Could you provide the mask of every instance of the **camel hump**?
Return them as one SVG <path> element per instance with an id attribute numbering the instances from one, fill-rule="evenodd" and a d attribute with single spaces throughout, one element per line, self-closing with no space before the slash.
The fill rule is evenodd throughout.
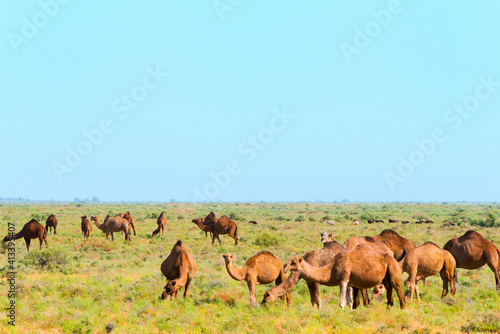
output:
<path id="1" fill-rule="evenodd" d="M 433 242 L 429 242 L 431 241 L 427 242 L 423 245 L 430 245 L 440 248 L 438 245 Z"/>
<path id="2" fill-rule="evenodd" d="M 180 240 L 178 240 L 176 244 L 174 245 L 176 246 L 178 246 L 182 247 L 183 245 L 182 241 Z"/>

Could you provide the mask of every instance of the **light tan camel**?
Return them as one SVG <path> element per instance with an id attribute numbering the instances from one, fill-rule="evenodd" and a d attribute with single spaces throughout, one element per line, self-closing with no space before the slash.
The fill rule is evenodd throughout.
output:
<path id="1" fill-rule="evenodd" d="M 36 220 L 32 218 L 32 220 L 24 225 L 20 232 L 13 235 L 7 235 L 3 240 L 4 243 L 12 240 L 16 240 L 22 238 L 24 238 L 26 245 L 28 253 L 29 251 L 31 239 L 39 238 L 40 244 L 40 251 L 42 248 L 43 241 L 45 241 L 46 247 L 48 247 L 47 236 L 47 229 Z"/>
<path id="2" fill-rule="evenodd" d="M 378 235 L 372 237 L 375 241 L 384 243 L 392 250 L 394 254 L 394 258 L 398 261 L 400 261 L 408 251 L 414 247 L 413 243 L 409 240 L 402 237 L 399 234 L 393 230 L 388 229 L 383 231 Z"/>
<path id="3" fill-rule="evenodd" d="M 164 288 L 161 297 L 164 301 L 168 296 L 177 298 L 178 291 L 183 287 L 185 287 L 184 293 L 184 297 L 187 297 L 189 286 L 197 269 L 197 266 L 194 260 L 180 239 L 174 246 L 166 259 L 161 263 L 161 271 L 167 279 L 167 283 Z"/>
<path id="4" fill-rule="evenodd" d="M 374 287 L 382 282 L 387 290 L 387 303 L 391 306 L 394 304 L 392 290 L 395 289 L 399 299 L 401 310 L 405 307 L 405 301 L 401 281 L 401 269 L 397 261 L 391 256 L 376 251 L 371 247 L 364 244 L 359 244 L 354 250 L 348 251 L 341 251 L 335 256 L 334 261 L 322 267 L 313 267 L 301 258 L 297 257 L 293 258 L 289 265 L 289 270 L 293 271 L 297 271 L 312 281 L 327 285 L 340 285 L 340 305 L 342 308 L 346 306 L 347 287 L 351 286 L 361 290 Z"/>
<path id="5" fill-rule="evenodd" d="M 450 284 L 451 290 L 451 294 L 454 295 L 456 290 L 455 288 L 454 279 L 456 272 L 456 265 L 455 260 L 451 254 L 447 251 L 442 249 L 432 242 L 428 242 L 423 245 L 409 250 L 401 264 L 403 272 L 407 272 L 409 275 L 408 279 L 410 284 L 410 302 L 413 298 L 413 295 L 416 290 L 417 299 L 420 300 L 419 292 L 417 286 L 417 280 L 440 273 L 443 283 L 443 287 L 442 298 L 448 294 L 448 283 Z"/>
<path id="6" fill-rule="evenodd" d="M 94 221 L 96 226 L 104 233 L 106 233 L 106 230 L 105 225 L 100 223 L 100 219 L 98 215 L 91 217 L 91 221 Z M 105 219 L 105 221 L 109 219 L 109 215 L 107 215 Z M 83 232 L 83 228 L 82 226 L 82 230 Z M 82 218 L 83 220 L 83 217 Z"/>
<path id="7" fill-rule="evenodd" d="M 221 241 L 219 235 L 227 234 L 235 240 L 235 245 L 237 245 L 239 240 L 237 234 L 238 229 L 236 223 L 230 219 L 225 214 L 217 219 L 213 212 L 210 212 L 204 220 L 203 222 L 199 219 L 194 219 L 192 222 L 196 224 L 199 228 L 206 232 L 212 232 L 212 246 L 214 243 L 216 237 L 221 245 Z"/>
<path id="8" fill-rule="evenodd" d="M 160 215 L 157 219 L 158 228 L 152 232 L 152 237 L 154 238 L 155 236 L 160 234 L 160 231 L 164 237 L 164 234 L 167 221 L 166 217 L 163 211 Z"/>
<path id="9" fill-rule="evenodd" d="M 49 234 L 52 230 L 53 227 L 54 236 L 56 234 L 56 230 L 58 223 L 57 218 L 52 214 L 47 218 L 46 222 L 46 226 L 45 227 Z"/>
<path id="10" fill-rule="evenodd" d="M 383 295 L 386 291 L 385 286 L 382 284 L 378 284 L 373 288 L 371 298 L 374 299 L 375 299 Z"/>
<path id="11" fill-rule="evenodd" d="M 262 251 L 248 259 L 242 269 L 237 269 L 233 263 L 234 256 L 231 254 L 227 254 L 223 255 L 228 273 L 232 278 L 238 281 L 246 280 L 250 295 L 249 299 L 251 304 L 255 303 L 255 286 L 261 284 L 268 284 L 275 281 L 277 286 L 285 280 L 285 275 L 283 271 L 283 263 L 268 251 Z M 290 294 L 286 292 L 286 300 L 288 305 L 291 303 Z"/>
<path id="12" fill-rule="evenodd" d="M 86 215 L 85 215 L 81 217 L 81 228 L 84 238 L 84 239 L 88 239 L 93 229 L 92 225 L 88 219 Z M 92 218 L 91 216 L 91 220 L 95 220 L 96 218 L 97 217 L 97 221 L 99 218 L 98 216 L 93 216 Z"/>
<path id="13" fill-rule="evenodd" d="M 106 238 L 107 240 L 110 233 L 113 241 L 114 241 L 114 237 L 113 233 L 123 231 L 125 234 L 125 240 L 131 240 L 130 235 L 130 226 L 127 220 L 119 216 L 119 215 L 111 217 L 108 215 L 104 221 L 102 225 L 100 223 L 97 215 L 93 217 L 97 217 L 94 221 L 97 227 L 106 233 Z"/>
<path id="14" fill-rule="evenodd" d="M 289 277 L 284 282 L 277 286 L 272 288 L 265 293 L 261 304 L 265 304 L 268 302 L 273 302 L 287 293 L 297 284 L 300 279 L 304 279 L 307 285 L 310 295 L 311 304 L 315 307 L 321 308 L 322 304 L 320 289 L 320 283 L 313 281 L 295 271 L 290 273 Z M 316 267 L 322 267 L 332 262 L 338 253 L 345 250 L 340 244 L 334 241 L 323 242 L 323 248 L 321 249 L 309 251 L 302 256 L 303 260 Z M 290 262 L 284 265 L 284 272 L 287 273 Z M 364 305 L 368 305 L 369 301 L 363 295 Z M 322 285 L 331 286 L 336 286 L 339 284 L 325 284 L 321 283 Z"/>
<path id="15" fill-rule="evenodd" d="M 449 240 L 443 248 L 451 253 L 456 262 L 456 267 L 471 270 L 478 269 L 486 264 L 493 272 L 495 276 L 496 289 L 500 291 L 500 250 L 490 241 L 486 239 L 477 232 L 473 230 L 470 230 L 460 237 Z M 457 280 L 455 275 L 455 277 L 455 283 Z"/>
<path id="16" fill-rule="evenodd" d="M 133 230 L 134 234 L 135 237 L 136 235 L 136 227 L 135 220 L 131 215 L 129 211 L 127 211 L 122 217 L 128 221 L 130 225 Z"/>

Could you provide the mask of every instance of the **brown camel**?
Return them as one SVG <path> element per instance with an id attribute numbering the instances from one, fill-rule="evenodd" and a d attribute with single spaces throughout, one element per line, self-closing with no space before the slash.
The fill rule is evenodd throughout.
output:
<path id="1" fill-rule="evenodd" d="M 134 236 L 136 236 L 136 231 L 135 226 L 136 228 L 135 220 L 131 215 L 129 211 L 127 211 L 123 216 L 123 218 L 127 220 L 129 223 L 134 232 Z"/>
<path id="2" fill-rule="evenodd" d="M 311 304 L 315 307 L 321 308 L 322 304 L 320 289 L 320 283 L 311 280 L 298 272 L 291 272 L 288 278 L 282 283 L 277 286 L 272 288 L 265 293 L 261 304 L 265 304 L 268 302 L 273 302 L 287 293 L 297 284 L 300 279 L 305 279 L 310 295 Z M 340 244 L 335 241 L 331 241 L 323 243 L 323 248 L 321 249 L 309 251 L 302 256 L 303 260 L 316 267 L 321 267 L 332 262 L 336 254 L 345 250 Z M 284 272 L 287 272 L 289 263 L 284 265 Z M 322 284 L 328 286 L 335 286 L 337 285 L 326 284 Z"/>
<path id="3" fill-rule="evenodd" d="M 22 238 L 24 238 L 26 245 L 28 253 L 29 251 L 31 239 L 39 238 L 40 244 L 40 251 L 44 240 L 47 248 L 48 247 L 47 236 L 47 229 L 36 220 L 32 218 L 32 220 L 24 225 L 21 231 L 13 235 L 9 234 L 3 240 L 4 243 L 12 240 L 16 240 Z"/>
<path id="4" fill-rule="evenodd" d="M 212 232 L 208 230 L 203 230 L 203 226 L 205 226 L 204 222 L 205 220 L 205 219 L 203 216 L 202 218 L 194 219 L 191 221 L 194 223 L 201 229 L 205 232 L 206 239 L 209 232 L 211 237 L 212 237 Z"/>
<path id="5" fill-rule="evenodd" d="M 91 221 L 94 221 L 96 226 L 104 233 L 106 233 L 106 231 L 105 224 L 101 224 L 100 221 L 99 216 L 97 215 L 91 217 Z M 107 221 L 109 219 L 109 215 L 107 215 L 104 221 Z"/>
<path id="6" fill-rule="evenodd" d="M 378 298 L 378 297 L 383 295 L 386 291 L 385 286 L 382 284 L 378 284 L 373 288 L 371 297 L 374 299 Z"/>
<path id="7" fill-rule="evenodd" d="M 262 251 L 248 259 L 242 269 L 237 269 L 232 262 L 235 257 L 231 254 L 222 255 L 225 261 L 227 271 L 232 278 L 238 281 L 245 280 L 247 283 L 250 294 L 250 303 L 252 304 L 256 302 L 255 293 L 255 286 L 261 284 L 268 284 L 275 281 L 277 286 L 285 280 L 285 275 L 283 269 L 283 263 L 268 251 Z M 286 292 L 286 300 L 288 305 L 291 303 L 290 294 Z"/>
<path id="8" fill-rule="evenodd" d="M 399 299 L 401 310 L 405 307 L 405 301 L 401 281 L 401 269 L 397 261 L 391 256 L 373 250 L 373 248 L 365 244 L 359 244 L 354 250 L 348 251 L 342 251 L 337 254 L 332 262 L 322 267 L 315 267 L 298 257 L 293 258 L 289 265 L 289 270 L 293 271 L 297 271 L 312 281 L 331 286 L 340 285 L 340 306 L 345 308 L 347 293 L 347 287 L 351 286 L 361 290 L 374 287 L 382 282 L 387 290 L 387 303 L 391 306 L 394 304 L 392 290 L 395 289 Z"/>
<path id="9" fill-rule="evenodd" d="M 127 220 L 119 216 L 119 215 L 111 217 L 108 215 L 105 220 L 103 224 L 100 224 L 98 216 L 93 216 L 97 219 L 93 219 L 97 227 L 106 233 L 106 240 L 111 233 L 112 241 L 114 241 L 114 237 L 113 233 L 121 231 L 125 233 L 125 240 L 131 240 L 130 233 L 130 226 Z"/>
<path id="10" fill-rule="evenodd" d="M 451 289 L 451 294 L 454 295 L 456 290 L 455 288 L 454 279 L 456 271 L 456 265 L 455 260 L 451 254 L 447 251 L 442 249 L 432 242 L 428 242 L 423 245 L 409 250 L 402 262 L 402 268 L 403 272 L 407 272 L 409 275 L 408 279 L 410 283 L 410 300 L 412 300 L 415 290 L 419 301 L 420 299 L 418 288 L 416 289 L 417 278 L 420 279 L 437 274 L 439 272 L 443 282 L 443 287 L 442 298 L 448 294 L 448 282 L 450 283 Z"/>
<path id="11" fill-rule="evenodd" d="M 56 234 L 56 230 L 58 223 L 57 218 L 52 214 L 47 218 L 46 222 L 46 226 L 45 227 L 48 232 L 51 232 L 53 227 L 54 236 Z"/>
<path id="12" fill-rule="evenodd" d="M 463 235 L 457 238 L 452 239 L 447 242 L 443 248 L 451 253 L 455 259 L 457 268 L 461 268 L 470 270 L 482 268 L 486 263 L 495 275 L 496 289 L 500 291 L 500 250 L 490 241 L 486 239 L 477 232 L 473 230 L 469 230 Z M 457 281 L 455 275 L 455 282 Z"/>
<path id="13" fill-rule="evenodd" d="M 371 237 L 376 241 L 385 243 L 394 253 L 394 258 L 398 261 L 400 261 L 408 251 L 414 247 L 413 243 L 407 239 L 401 237 L 398 233 L 393 230 L 388 229 L 383 231 L 378 235 Z"/>
<path id="14" fill-rule="evenodd" d="M 85 215 L 81 217 L 82 221 L 81 222 L 81 229 L 85 240 L 89 238 L 93 228 L 92 225 L 88 219 L 86 215 Z M 97 216 L 93 216 L 92 215 L 91 220 L 97 220 L 98 222 L 99 217 Z"/>
<path id="15" fill-rule="evenodd" d="M 152 236 L 153 238 L 157 235 L 161 232 L 163 236 L 164 234 L 164 233 L 167 221 L 166 217 L 163 211 L 160 215 L 157 219 L 158 228 L 152 232 Z"/>
<path id="16" fill-rule="evenodd" d="M 161 298 L 165 300 L 168 296 L 177 298 L 178 290 L 185 286 L 184 297 L 187 297 L 190 283 L 197 269 L 197 266 L 194 260 L 180 239 L 174 246 L 166 259 L 161 263 L 161 271 L 167 279 L 167 283 L 164 288 Z"/>
<path id="17" fill-rule="evenodd" d="M 205 218 L 203 222 L 200 220 L 193 220 L 192 222 L 198 225 L 198 227 L 204 231 L 208 232 L 212 232 L 212 246 L 214 243 L 216 237 L 221 245 L 221 241 L 219 235 L 227 234 L 235 240 L 235 245 L 239 244 L 238 243 L 237 230 L 238 230 L 237 226 L 235 222 L 231 220 L 225 214 L 217 219 L 213 212 L 210 212 Z"/>

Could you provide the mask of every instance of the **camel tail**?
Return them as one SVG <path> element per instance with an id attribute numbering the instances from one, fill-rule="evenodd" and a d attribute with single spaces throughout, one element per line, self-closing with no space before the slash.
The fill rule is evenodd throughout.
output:
<path id="1" fill-rule="evenodd" d="M 454 272 L 454 280 L 455 286 L 458 286 L 458 282 L 457 273 L 456 267 L 455 265 Z"/>
<path id="2" fill-rule="evenodd" d="M 237 237 L 238 227 L 236 223 L 235 224 L 235 230 L 234 234 L 235 232 L 235 237 Z"/>

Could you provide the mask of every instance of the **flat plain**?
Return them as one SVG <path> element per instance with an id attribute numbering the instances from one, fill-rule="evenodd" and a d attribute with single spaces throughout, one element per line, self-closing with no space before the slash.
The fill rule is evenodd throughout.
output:
<path id="1" fill-rule="evenodd" d="M 29 255 L 23 239 L 16 240 L 15 264 L 17 268 L 15 288 L 16 328 L 9 325 L 5 312 L 0 313 L 0 333 L 255 333 L 425 333 L 500 332 L 500 296 L 496 291 L 493 273 L 486 265 L 478 270 L 457 269 L 459 284 L 455 296 L 449 295 L 441 299 L 442 284 L 439 275 L 428 278 L 426 284 L 419 283 L 421 300 L 408 303 L 405 310 L 400 310 L 397 300 L 393 307 L 387 308 L 385 296 L 372 301 L 368 307 L 361 306 L 354 311 L 339 308 L 339 287 L 321 287 L 323 305 L 321 309 L 311 307 L 307 285 L 301 280 L 291 292 L 293 306 L 287 307 L 281 300 L 269 305 L 249 305 L 247 284 L 230 278 L 226 271 L 222 255 L 228 253 L 236 255 L 235 266 L 240 269 L 247 259 L 261 250 L 268 250 L 283 262 L 311 250 L 321 248 L 320 234 L 325 231 L 331 232 L 340 244 L 352 236 L 371 236 L 391 228 L 417 245 L 432 241 L 441 247 L 450 239 L 473 229 L 500 247 L 499 204 L 479 203 L 340 204 L 310 203 L 216 203 L 212 204 L 156 203 L 78 203 L 10 204 L 0 204 L 0 229 L 2 239 L 7 233 L 8 223 L 15 223 L 17 233 L 33 217 L 43 225 L 51 213 L 58 218 L 57 235 L 48 234 L 49 247 L 40 249 L 38 239 L 32 240 Z M 161 300 L 160 296 L 166 281 L 159 267 L 177 241 L 181 240 L 195 259 L 198 267 L 187 298 Z M 82 215 L 103 217 L 129 211 L 135 219 L 138 233 L 128 243 L 120 233 L 115 233 L 115 241 L 105 240 L 105 236 L 95 225 L 89 240 L 84 241 L 80 226 Z M 222 246 L 215 244 L 190 220 L 206 216 L 211 211 L 230 216 L 238 225 L 239 245 L 226 235 L 221 236 Z M 0 250 L 0 305 L 3 309 L 9 305 L 7 274 L 8 270 L 7 252 L 4 245 Z M 150 237 L 156 226 L 156 217 L 163 211 L 167 215 L 167 224 L 164 236 Z M 272 285 L 256 287 L 257 302 L 261 299 Z M 418 219 L 431 219 L 434 224 L 415 224 Z M 406 224 L 388 222 L 389 218 L 411 221 Z M 383 219 L 383 223 L 368 224 L 367 219 Z M 352 225 L 353 219 L 361 219 L 360 225 Z M 326 224 L 323 219 L 334 220 L 334 225 Z M 408 287 L 404 287 L 405 295 L 409 295 Z"/>

